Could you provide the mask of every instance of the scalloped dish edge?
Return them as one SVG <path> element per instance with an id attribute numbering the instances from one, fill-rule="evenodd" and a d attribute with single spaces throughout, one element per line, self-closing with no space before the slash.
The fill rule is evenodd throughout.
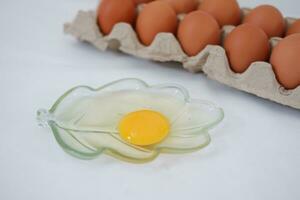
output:
<path id="1" fill-rule="evenodd" d="M 104 146 L 100 148 L 91 148 L 74 135 L 72 132 L 81 134 L 96 132 L 98 130 L 85 130 L 70 128 L 60 124 L 55 115 L 60 106 L 66 99 L 70 98 L 71 94 L 85 90 L 89 91 L 90 94 L 95 94 L 108 88 L 128 82 L 134 83 L 140 87 L 138 90 L 147 88 L 151 88 L 159 90 L 169 88 L 175 88 L 180 91 L 180 94 L 186 103 L 191 101 L 188 91 L 182 86 L 175 84 L 169 84 L 149 85 L 142 80 L 134 78 L 127 78 L 123 79 L 120 79 L 106 84 L 96 88 L 83 85 L 71 88 L 61 95 L 55 102 L 49 110 L 45 109 L 39 109 L 37 112 L 37 120 L 40 126 L 49 127 L 52 131 L 56 140 L 63 150 L 71 155 L 81 159 L 92 159 L 97 157 L 102 154 L 106 154 L 115 158 L 121 160 L 133 163 L 146 163 L 155 159 L 160 153 L 177 154 L 194 152 L 205 147 L 210 143 L 211 139 L 208 131 L 218 125 L 224 118 L 224 113 L 223 109 L 212 103 L 205 100 L 193 99 L 195 101 L 201 102 L 202 106 L 208 106 L 212 111 L 212 107 L 218 114 L 210 123 L 202 124 L 201 127 L 193 127 L 198 133 L 192 136 L 198 137 L 199 136 L 203 137 L 200 143 L 191 147 L 179 148 L 160 146 L 150 149 L 133 145 L 127 142 L 123 143 L 132 148 L 138 148 L 142 151 L 146 151 L 150 154 L 144 158 L 129 156 L 128 154 L 124 154 L 112 147 Z M 68 143 L 66 138 L 61 136 L 66 134 L 79 145 L 85 148 L 89 152 L 85 151 L 79 150 Z M 76 93 L 78 98 L 80 93 Z M 115 138 L 112 134 L 108 133 L 108 134 Z M 112 91 L 109 90 L 105 92 Z"/>
<path id="2" fill-rule="evenodd" d="M 123 52 L 134 56 L 162 62 L 173 61 L 180 62 L 187 71 L 194 72 L 198 72 L 202 71 L 210 78 L 229 86 L 255 95 L 275 102 L 295 108 L 300 110 L 300 86 L 292 90 L 285 90 L 278 82 L 270 64 L 266 62 L 256 62 L 251 64 L 247 71 L 241 74 L 235 74 L 230 68 L 225 50 L 221 46 L 209 45 L 197 55 L 189 58 L 183 51 L 179 43 L 173 34 L 167 33 L 161 33 L 157 35 L 151 45 L 146 47 L 140 43 L 134 30 L 129 24 L 123 23 L 116 24 L 109 35 L 103 36 L 99 29 L 95 19 L 95 11 L 79 11 L 75 19 L 70 23 L 64 24 L 64 32 L 93 45 L 97 48 L 103 51 L 109 48 L 114 49 L 118 49 Z M 223 26 L 223 37 L 233 29 L 233 26 Z M 274 46 L 281 38 L 271 38 L 270 43 Z M 289 24 L 295 19 L 290 18 L 285 18 Z M 250 9 L 244 9 L 243 12 L 246 12 Z"/>

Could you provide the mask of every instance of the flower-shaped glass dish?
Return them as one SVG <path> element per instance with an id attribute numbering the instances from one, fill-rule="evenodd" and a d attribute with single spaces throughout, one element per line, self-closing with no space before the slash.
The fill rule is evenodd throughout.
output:
<path id="1" fill-rule="evenodd" d="M 37 118 L 40 125 L 49 126 L 60 146 L 68 153 L 82 159 L 92 159 L 104 153 L 125 161 L 136 163 L 141 163 L 150 161 L 157 157 L 160 153 L 183 153 L 195 151 L 208 145 L 210 141 L 208 130 L 212 128 L 220 122 L 224 116 L 222 109 L 209 102 L 190 98 L 186 89 L 181 86 L 172 84 L 167 84 L 150 86 L 143 81 L 138 79 L 121 79 L 105 85 L 96 89 L 86 86 L 79 86 L 71 89 L 61 96 L 55 103 L 50 110 L 40 109 L 37 113 Z M 169 127 L 168 134 L 160 141 L 152 144 L 140 146 L 132 143 L 121 136 L 118 126 L 123 117 L 130 113 L 142 110 L 154 111 L 163 115 L 169 122 Z"/>

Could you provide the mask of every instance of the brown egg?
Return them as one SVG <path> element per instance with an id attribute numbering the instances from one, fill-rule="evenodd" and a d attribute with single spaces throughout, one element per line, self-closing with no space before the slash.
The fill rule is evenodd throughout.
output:
<path id="1" fill-rule="evenodd" d="M 250 11 L 245 17 L 243 23 L 250 23 L 259 27 L 264 30 L 268 37 L 282 37 L 285 31 L 285 21 L 281 13 L 278 9 L 273 6 L 269 5 L 261 5 Z"/>
<path id="2" fill-rule="evenodd" d="M 192 11 L 197 9 L 198 3 L 198 1 L 196 0 L 162 0 L 160 1 L 164 1 L 168 3 L 172 6 L 176 13 L 180 14 L 181 13 L 188 13 Z"/>
<path id="3" fill-rule="evenodd" d="M 147 3 L 155 0 L 133 0 L 136 4 Z"/>
<path id="4" fill-rule="evenodd" d="M 253 25 L 249 24 L 244 24 L 237 27 L 225 38 L 224 47 L 228 56 L 231 68 L 234 72 L 238 73 L 242 73 L 247 70 L 251 63 L 258 61 L 266 61 L 269 57 L 270 47 L 267 35 L 259 28 Z"/>
<path id="5" fill-rule="evenodd" d="M 136 26 L 136 30 L 138 34 L 139 38 L 142 43 L 146 45 L 150 45 L 154 39 L 157 34 L 163 32 L 176 33 L 177 25 L 177 17 L 175 12 L 168 3 L 160 1 L 156 1 L 146 4 L 140 13 L 137 19 Z"/>
<path id="6" fill-rule="evenodd" d="M 270 62 L 272 64 L 274 72 L 275 72 L 277 79 L 281 85 L 287 89 L 293 89 L 300 85 L 300 53 L 299 55 L 300 49 L 300 33 L 295 33 L 283 39 L 275 46 L 271 55 Z"/>
<path id="7" fill-rule="evenodd" d="M 177 35 L 179 41 L 183 49 L 188 56 L 195 56 L 209 44 L 216 45 L 220 43 L 220 29 L 218 24 L 216 20 L 210 15 L 202 11 L 198 10 L 199 11 L 194 11 L 186 15 L 179 25 Z"/>
<path id="8" fill-rule="evenodd" d="M 102 0 L 98 8 L 98 23 L 102 32 L 102 33 L 106 34 L 110 33 L 114 25 L 120 22 L 124 22 L 133 25 L 135 20 L 136 14 L 135 5 L 132 0 Z"/>
<path id="9" fill-rule="evenodd" d="M 199 4 L 199 9 L 209 13 L 210 14 L 217 20 L 220 26 L 229 25 L 237 25 L 240 23 L 241 19 L 241 11 L 238 2 L 235 0 L 204 0 Z"/>
<path id="10" fill-rule="evenodd" d="M 287 36 L 295 33 L 300 33 L 300 19 L 296 20 L 288 29 L 288 30 L 286 34 Z"/>

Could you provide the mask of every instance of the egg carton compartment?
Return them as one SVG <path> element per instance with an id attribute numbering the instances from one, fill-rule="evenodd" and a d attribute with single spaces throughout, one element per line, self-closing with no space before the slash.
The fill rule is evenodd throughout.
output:
<path id="1" fill-rule="evenodd" d="M 298 109 L 300 109 L 300 85 L 296 88 L 291 90 L 287 90 L 282 86 L 281 86 L 277 80 L 274 72 L 270 63 L 261 61 L 252 63 L 245 72 L 240 74 L 232 71 L 229 62 L 225 49 L 222 47 L 214 47 L 214 49 L 211 49 L 206 63 L 201 68 L 202 70 L 208 77 L 221 83 L 245 92 L 250 93 L 263 98 L 285 105 Z M 236 26 L 227 25 L 222 28 L 222 45 L 225 38 Z M 269 40 L 272 50 L 274 46 L 275 47 L 282 38 L 278 37 L 273 37 Z M 295 18 L 287 17 L 285 18 L 286 24 L 286 29 L 292 25 L 296 20 Z M 248 14 L 251 9 L 247 8 L 242 8 L 242 15 L 243 17 Z"/>
<path id="2" fill-rule="evenodd" d="M 277 81 L 271 65 L 266 62 L 256 62 L 251 64 L 247 71 L 242 74 L 236 74 L 231 70 L 226 53 L 223 47 L 215 45 L 209 45 L 195 56 L 191 57 L 187 56 L 182 49 L 178 41 L 174 35 L 170 33 L 158 33 L 150 46 L 145 46 L 141 44 L 136 33 L 130 24 L 124 23 L 119 23 L 115 25 L 110 34 L 104 35 L 101 33 L 97 23 L 95 11 L 79 11 L 77 15 L 73 21 L 64 25 L 64 32 L 73 36 L 82 41 L 90 43 L 100 50 L 104 51 L 108 49 L 118 50 L 134 56 L 161 62 L 173 61 L 182 63 L 183 68 L 191 72 L 204 72 L 210 78 L 234 88 L 274 101 L 281 104 L 300 109 L 300 86 L 293 90 L 285 90 Z M 222 29 L 222 41 L 236 27 L 232 26 L 224 26 Z M 271 46 L 275 46 L 282 38 L 275 37 L 270 39 Z M 288 25 L 292 24 L 296 20 L 292 18 L 285 18 Z M 244 17 L 251 9 L 246 8 L 241 10 Z M 182 14 L 177 17 L 182 20 Z"/>
<path id="3" fill-rule="evenodd" d="M 145 46 L 141 44 L 136 33 L 132 27 L 132 26 L 126 23 L 119 23 L 114 26 L 110 34 L 105 36 L 101 33 L 96 20 L 96 12 L 92 11 L 79 11 L 73 22 L 64 24 L 64 32 L 68 34 L 72 35 L 82 41 L 88 42 L 97 48 L 103 51 L 110 49 L 119 50 L 123 52 L 137 57 L 163 62 L 173 61 L 182 63 L 185 69 L 191 72 L 197 72 L 201 71 L 201 66 L 205 63 L 212 46 L 207 46 L 205 49 L 195 56 L 189 57 L 184 53 L 178 41 L 174 35 L 170 33 L 158 33 L 150 46 Z M 182 14 L 177 17 L 182 19 Z"/>
<path id="4" fill-rule="evenodd" d="M 206 63 L 202 68 L 203 72 L 210 78 L 226 85 L 255 95 L 275 102 L 295 108 L 300 109 L 300 85 L 295 89 L 291 90 L 287 90 L 282 87 L 278 82 L 272 69 L 271 63 L 263 62 L 256 62 L 252 63 L 248 69 L 244 73 L 240 74 L 234 73 L 231 69 L 224 49 L 220 47 L 215 48 L 209 52 L 209 56 Z"/>

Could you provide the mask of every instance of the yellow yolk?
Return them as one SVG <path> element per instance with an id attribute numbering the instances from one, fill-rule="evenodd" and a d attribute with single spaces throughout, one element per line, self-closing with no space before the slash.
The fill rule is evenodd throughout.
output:
<path id="1" fill-rule="evenodd" d="M 122 118 L 119 124 L 119 128 L 120 136 L 125 140 L 133 144 L 143 146 L 154 144 L 159 142 L 163 140 L 167 135 L 170 129 L 170 125 L 168 119 L 164 116 L 161 113 L 149 110 L 139 110 L 141 111 L 132 112 L 128 114 Z"/>

